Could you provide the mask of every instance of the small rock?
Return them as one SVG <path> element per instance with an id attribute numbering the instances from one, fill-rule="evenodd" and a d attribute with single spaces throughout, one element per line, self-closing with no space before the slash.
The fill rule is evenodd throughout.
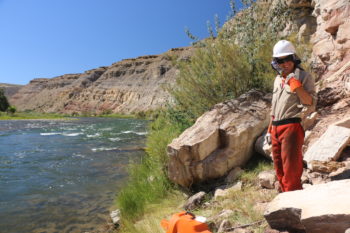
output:
<path id="1" fill-rule="evenodd" d="M 243 172 L 243 170 L 239 167 L 235 167 L 235 168 L 231 170 L 225 179 L 225 182 L 229 184 L 230 184 L 234 183 L 237 179 Z"/>
<path id="2" fill-rule="evenodd" d="M 348 167 L 344 167 L 340 168 L 336 171 L 331 173 L 329 176 L 330 179 L 332 180 L 336 180 L 349 179 L 350 177 L 350 168 Z"/>
<path id="3" fill-rule="evenodd" d="M 316 178 L 312 178 L 311 181 L 312 185 L 323 184 L 327 182 L 323 179 L 321 178 L 323 177 L 314 177 Z"/>
<path id="4" fill-rule="evenodd" d="M 113 223 L 115 226 L 119 226 L 120 224 L 120 219 L 121 221 L 120 215 L 121 213 L 119 209 L 116 210 L 111 212 L 110 215 L 111 218 Z"/>
<path id="5" fill-rule="evenodd" d="M 206 194 L 206 193 L 202 191 L 200 192 L 199 192 L 189 198 L 183 207 L 184 209 L 189 211 L 194 209 L 200 205 L 203 201 Z"/>
<path id="6" fill-rule="evenodd" d="M 350 228 L 349 228 L 343 233 L 350 233 Z"/>
<path id="7" fill-rule="evenodd" d="M 274 183 L 275 183 L 277 179 L 274 171 L 272 170 L 270 171 L 264 171 L 259 173 L 258 177 L 259 179 L 259 183 L 262 188 L 273 189 L 274 189 Z"/>
<path id="8" fill-rule="evenodd" d="M 340 168 L 345 166 L 345 164 L 341 162 L 331 161 L 319 161 L 315 160 L 310 162 L 310 169 L 315 172 L 328 173 L 330 173 L 336 171 Z"/>
<path id="9" fill-rule="evenodd" d="M 217 198 L 224 197 L 228 196 L 229 194 L 235 191 L 240 191 L 242 188 L 242 182 L 237 182 L 236 184 L 228 188 L 223 188 L 225 187 L 218 188 L 215 190 L 214 199 L 216 200 Z"/>
<path id="10" fill-rule="evenodd" d="M 323 174 L 318 172 L 307 172 L 306 174 L 308 178 L 309 182 L 309 183 L 313 185 L 326 183 L 330 181 L 330 180 L 327 174 Z"/>

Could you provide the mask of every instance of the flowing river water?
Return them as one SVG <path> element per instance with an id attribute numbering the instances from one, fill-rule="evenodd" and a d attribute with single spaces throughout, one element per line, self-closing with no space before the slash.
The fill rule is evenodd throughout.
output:
<path id="1" fill-rule="evenodd" d="M 145 144 L 146 126 L 147 122 L 142 120 L 128 119 L 98 118 L 81 118 L 76 120 L 66 121 L 39 120 L 31 121 L 0 121 L 0 233 L 54 232 L 92 232 L 108 222 L 110 209 L 119 190 L 127 175 L 126 168 L 132 159 L 138 161 L 144 153 L 141 149 Z"/>

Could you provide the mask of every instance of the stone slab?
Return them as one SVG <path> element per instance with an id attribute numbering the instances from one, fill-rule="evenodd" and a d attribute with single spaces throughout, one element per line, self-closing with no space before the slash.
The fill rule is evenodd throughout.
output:
<path id="1" fill-rule="evenodd" d="M 297 231 L 304 230 L 308 233 L 323 233 L 327 232 L 338 233 L 342 233 L 350 227 L 350 203 L 349 199 L 350 195 L 350 179 L 347 180 L 335 181 L 324 184 L 314 185 L 303 190 L 281 193 L 268 205 L 267 210 L 264 215 L 270 226 L 275 229 Z"/>
<path id="2" fill-rule="evenodd" d="M 343 149 L 349 144 L 350 140 L 350 128 L 335 125 L 331 125 L 323 135 L 308 149 L 304 156 L 304 160 L 308 163 L 309 168 L 311 161 L 315 160 L 322 161 L 334 161 L 338 159 Z"/>

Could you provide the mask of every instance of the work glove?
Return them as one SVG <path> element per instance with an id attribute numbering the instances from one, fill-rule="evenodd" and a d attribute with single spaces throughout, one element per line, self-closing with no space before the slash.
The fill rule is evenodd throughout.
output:
<path id="1" fill-rule="evenodd" d="M 291 73 L 286 77 L 285 82 L 285 83 L 289 84 L 289 83 L 292 78 L 299 80 L 298 79 L 295 74 L 296 73 Z"/>
<path id="2" fill-rule="evenodd" d="M 270 146 L 272 142 L 271 141 L 271 134 L 270 133 L 266 133 L 265 137 L 264 137 L 266 142 L 267 142 Z"/>
<path id="3" fill-rule="evenodd" d="M 293 92 L 298 88 L 302 86 L 301 82 L 299 81 L 297 76 L 293 73 L 291 73 L 286 77 L 285 82 L 286 83 L 290 86 L 291 91 Z"/>

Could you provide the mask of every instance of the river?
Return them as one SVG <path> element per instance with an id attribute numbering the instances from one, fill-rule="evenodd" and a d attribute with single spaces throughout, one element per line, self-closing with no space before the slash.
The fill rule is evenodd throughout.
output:
<path id="1" fill-rule="evenodd" d="M 127 176 L 127 167 L 131 160 L 138 161 L 144 153 L 140 148 L 144 147 L 147 121 L 130 119 L 96 118 L 81 118 L 76 120 L 64 121 L 51 120 L 15 121 L 0 121 L 0 233 L 57 232 L 93 232 L 105 225 L 109 219 L 109 212 L 117 193 Z"/>

